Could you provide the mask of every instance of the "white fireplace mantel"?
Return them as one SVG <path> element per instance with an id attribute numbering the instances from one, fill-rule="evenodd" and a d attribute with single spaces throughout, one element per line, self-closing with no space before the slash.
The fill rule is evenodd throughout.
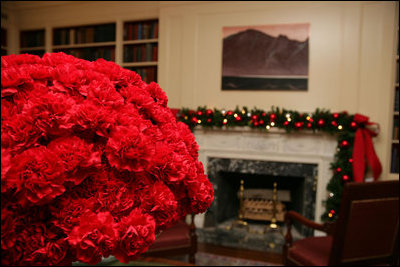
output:
<path id="1" fill-rule="evenodd" d="M 283 130 L 272 128 L 268 132 L 247 127 L 228 127 L 226 128 L 196 128 L 194 132 L 199 148 L 199 159 L 203 164 L 207 174 L 207 168 L 208 158 L 223 158 L 255 160 L 298 163 L 309 163 L 318 165 L 318 173 L 315 179 L 316 196 L 315 211 L 315 221 L 321 222 L 321 216 L 325 210 L 322 202 L 327 199 L 327 193 L 326 186 L 332 176 L 330 165 L 333 160 L 337 145 L 336 136 L 325 133 L 308 131 L 287 133 Z M 204 218 L 201 214 L 196 221 L 196 226 L 201 228 Z"/>

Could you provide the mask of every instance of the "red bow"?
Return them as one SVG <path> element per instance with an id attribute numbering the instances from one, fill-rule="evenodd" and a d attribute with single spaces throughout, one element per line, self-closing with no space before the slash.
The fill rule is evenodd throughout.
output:
<path id="1" fill-rule="evenodd" d="M 355 114 L 354 120 L 357 124 L 362 126 L 357 129 L 355 136 L 353 151 L 353 177 L 355 182 L 363 182 L 366 165 L 365 158 L 366 158 L 372 170 L 374 179 L 376 180 L 382 172 L 382 167 L 378 157 L 377 156 L 374 149 L 371 136 L 375 136 L 378 134 L 365 127 L 367 125 L 372 125 L 376 123 L 370 123 L 368 117 L 359 114 Z"/>

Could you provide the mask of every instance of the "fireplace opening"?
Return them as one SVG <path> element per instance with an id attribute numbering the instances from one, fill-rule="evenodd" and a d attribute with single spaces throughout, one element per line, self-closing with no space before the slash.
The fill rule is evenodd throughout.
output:
<path id="1" fill-rule="evenodd" d="M 260 195 L 258 202 L 263 202 L 264 205 L 272 202 L 272 194 L 274 181 L 277 185 L 277 201 L 283 205 L 286 210 L 294 210 L 302 214 L 304 211 L 303 207 L 304 199 L 304 177 L 280 176 L 232 172 L 220 171 L 218 173 L 217 184 L 218 189 L 217 193 L 218 205 L 218 212 L 216 218 L 217 224 L 237 219 L 239 214 L 240 206 L 239 192 L 240 186 L 240 181 L 243 180 L 245 192 L 251 191 L 257 191 L 264 195 Z M 266 224 L 272 220 L 264 219 L 260 216 L 254 219 L 256 216 L 249 217 L 245 218 L 248 223 Z M 283 215 L 279 212 L 278 212 L 280 216 L 276 216 L 278 220 L 277 224 L 283 224 Z"/>
<path id="2" fill-rule="evenodd" d="M 283 234 L 285 227 L 284 222 L 276 222 L 280 227 L 281 232 L 272 234 L 264 229 L 271 223 L 269 221 L 251 220 L 246 220 L 250 229 L 240 229 L 240 227 L 232 227 L 238 218 L 239 210 L 239 199 L 238 194 L 241 179 L 244 183 L 244 188 L 259 190 L 263 192 L 272 188 L 275 181 L 277 184 L 278 199 L 280 191 L 286 191 L 289 195 L 289 199 L 282 201 L 286 206 L 285 210 L 295 210 L 310 220 L 314 220 L 315 211 L 316 187 L 318 172 L 318 165 L 313 163 L 285 162 L 245 159 L 225 158 L 213 158 L 209 157 L 207 163 L 207 175 L 214 188 L 215 197 L 213 202 L 205 214 L 203 227 L 197 230 L 199 241 L 206 243 L 257 250 L 276 252 L 281 251 L 284 239 Z M 293 224 L 292 233 L 296 233 L 295 239 L 313 235 L 313 230 L 299 224 Z"/>

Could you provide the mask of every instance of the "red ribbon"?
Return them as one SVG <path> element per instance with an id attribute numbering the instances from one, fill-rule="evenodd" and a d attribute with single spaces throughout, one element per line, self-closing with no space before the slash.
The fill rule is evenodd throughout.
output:
<path id="1" fill-rule="evenodd" d="M 373 125 L 377 123 L 369 123 L 369 117 L 364 116 L 359 114 L 355 114 L 354 120 L 357 124 L 362 126 L 357 129 L 355 135 L 353 151 L 353 178 L 355 182 L 363 182 L 366 165 L 366 159 L 372 171 L 374 179 L 375 181 L 379 177 L 382 171 L 382 167 L 373 147 L 372 136 L 377 136 L 377 134 L 364 126 L 369 125 Z"/>

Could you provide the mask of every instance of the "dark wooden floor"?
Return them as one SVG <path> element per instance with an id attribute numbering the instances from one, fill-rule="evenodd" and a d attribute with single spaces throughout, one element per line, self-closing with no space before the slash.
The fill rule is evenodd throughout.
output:
<path id="1" fill-rule="evenodd" d="M 245 259 L 263 261 L 277 264 L 282 265 L 282 255 L 280 254 L 271 253 L 258 251 L 248 250 L 235 248 L 225 247 L 209 244 L 202 243 L 198 243 L 198 251 L 201 252 L 213 253 L 214 254 L 241 258 Z"/>

